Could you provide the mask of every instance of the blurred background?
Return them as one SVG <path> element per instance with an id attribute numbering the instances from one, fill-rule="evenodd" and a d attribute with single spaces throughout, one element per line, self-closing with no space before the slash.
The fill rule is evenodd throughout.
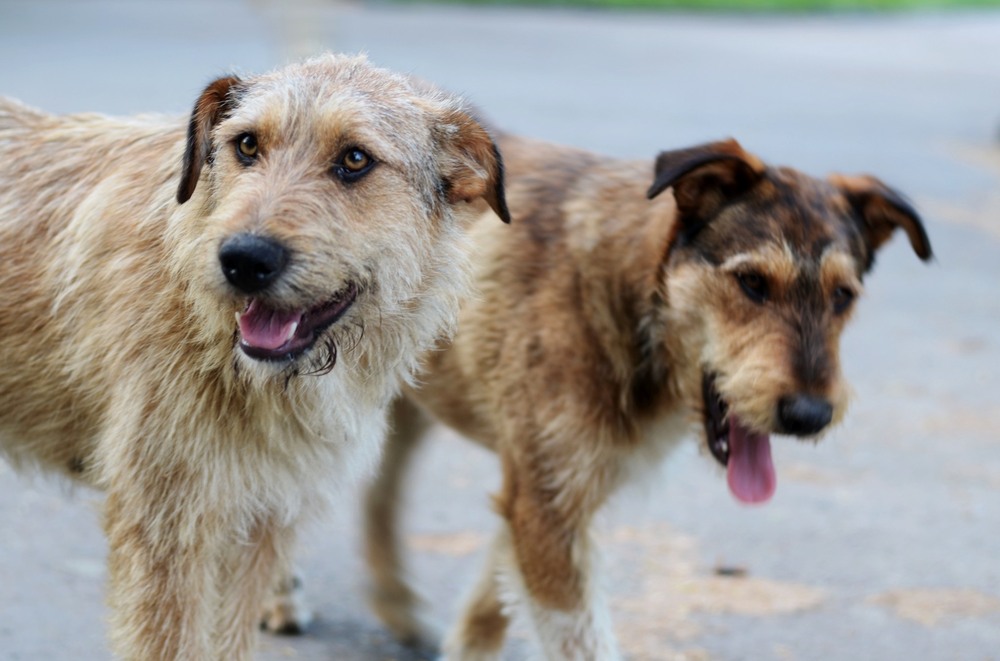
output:
<path id="1" fill-rule="evenodd" d="M 382 66 L 419 75 L 470 97 L 505 129 L 623 157 L 651 158 L 659 151 L 732 135 L 767 160 L 812 172 L 872 172 L 908 194 L 925 216 L 937 261 L 923 266 L 899 238 L 882 255 L 843 347 L 843 362 L 856 394 L 847 422 L 817 446 L 780 439 L 773 445 L 780 486 L 769 506 L 748 509 L 732 501 L 720 471 L 689 441 L 645 487 L 620 496 L 602 518 L 599 530 L 617 633 L 628 659 L 656 659 L 1000 659 L 1000 52 L 1000 2 L 936 0 L 662 0 L 438 4 L 255 0 L 0 0 L 0 93 L 52 111 L 185 113 L 205 83 L 224 72 L 257 72 L 320 50 L 363 51 Z M 41 479 L 21 478 L 0 463 L 0 660 L 106 660 L 103 594 L 105 545 L 98 526 L 99 495 Z M 447 624 L 477 572 L 485 542 L 496 523 L 487 501 L 499 478 L 492 456 L 439 429 L 413 473 L 406 525 L 412 570 L 434 617 Z M 304 536 L 300 562 L 318 620 L 303 638 L 262 638 L 261 659 L 403 660 L 417 658 L 393 643 L 366 608 L 354 502 L 344 502 L 336 517 L 311 527 Z M 518 633 L 505 658 L 527 659 L 533 647 Z"/>

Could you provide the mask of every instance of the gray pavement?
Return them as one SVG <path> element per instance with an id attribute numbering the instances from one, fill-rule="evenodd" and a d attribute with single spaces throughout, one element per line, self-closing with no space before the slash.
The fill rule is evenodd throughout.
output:
<path id="1" fill-rule="evenodd" d="M 0 0 L 0 92 L 53 111 L 185 112 L 204 83 L 221 72 L 262 70 L 315 47 L 367 52 L 376 63 L 417 74 L 464 93 L 510 130 L 625 156 L 652 157 L 658 150 L 731 135 L 767 159 L 814 171 L 872 171 L 907 192 L 925 213 L 938 260 L 927 268 L 898 240 L 884 252 L 845 343 L 843 361 L 857 395 L 846 424 L 817 447 L 779 440 L 774 449 L 780 484 L 774 501 L 764 508 L 745 508 L 731 500 L 719 471 L 689 443 L 641 489 L 618 499 L 599 526 L 621 647 L 634 659 L 887 659 L 1000 660 L 1000 236 L 1000 13 L 764 17 L 345 5 L 328 2 L 207 1 L 95 2 Z M 98 526 L 99 495 L 41 479 L 22 479 L 0 463 L 0 660 L 106 660 L 103 594 L 105 545 Z M 493 458 L 441 429 L 420 457 L 407 518 L 413 570 L 437 619 L 450 620 L 475 574 L 493 521 L 486 495 L 498 482 Z M 301 639 L 263 638 L 260 659 L 412 659 L 389 639 L 366 609 L 354 503 L 345 503 L 336 518 L 318 523 L 305 534 L 301 559 L 318 622 Z M 712 569 L 720 565 L 745 568 L 746 578 L 718 578 Z M 516 639 L 507 650 L 510 660 L 528 657 L 531 644 Z"/>

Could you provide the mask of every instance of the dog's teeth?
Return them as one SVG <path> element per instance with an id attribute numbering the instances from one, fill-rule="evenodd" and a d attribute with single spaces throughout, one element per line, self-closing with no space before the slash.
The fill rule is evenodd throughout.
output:
<path id="1" fill-rule="evenodd" d="M 242 313 L 238 311 L 237 310 L 234 314 L 237 323 L 239 323 L 241 319 Z"/>
<path id="2" fill-rule="evenodd" d="M 285 339 L 286 342 L 291 340 L 294 336 L 298 328 L 299 322 L 293 322 L 290 326 Z"/>

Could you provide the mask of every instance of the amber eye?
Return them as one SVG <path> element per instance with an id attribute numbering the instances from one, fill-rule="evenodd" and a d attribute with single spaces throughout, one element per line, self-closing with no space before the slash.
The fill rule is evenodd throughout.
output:
<path id="1" fill-rule="evenodd" d="M 364 152 L 358 149 L 348 150 L 342 161 L 343 166 L 350 171 L 355 172 L 359 172 L 368 166 L 371 161 L 370 157 Z"/>
<path id="2" fill-rule="evenodd" d="M 748 298 L 756 303 L 761 304 L 766 301 L 768 294 L 767 282 L 764 276 L 755 272 L 744 272 L 736 275 L 738 281 L 743 292 Z"/>
<path id="3" fill-rule="evenodd" d="M 363 150 L 356 148 L 352 148 L 345 151 L 333 167 L 333 173 L 344 182 L 351 183 L 359 179 L 369 172 L 374 167 L 375 163 L 373 158 Z"/>
<path id="4" fill-rule="evenodd" d="M 834 313 L 840 314 L 846 311 L 857 295 L 850 288 L 841 286 L 836 288 L 833 292 L 832 298 Z"/>
<path id="5" fill-rule="evenodd" d="M 258 155 L 258 145 L 256 137 L 250 133 L 243 133 L 237 139 L 237 155 L 246 165 L 256 159 Z"/>

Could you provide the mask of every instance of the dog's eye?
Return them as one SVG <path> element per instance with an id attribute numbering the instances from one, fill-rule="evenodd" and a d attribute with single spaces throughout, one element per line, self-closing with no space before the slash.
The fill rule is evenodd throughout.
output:
<path id="1" fill-rule="evenodd" d="M 358 172 L 366 168 L 369 164 L 371 159 L 365 152 L 357 149 L 354 149 L 347 152 L 344 157 L 342 163 L 344 167 L 353 172 Z"/>
<path id="2" fill-rule="evenodd" d="M 766 279 L 761 274 L 754 272 L 739 273 L 736 277 L 742 290 L 747 297 L 756 303 L 761 304 L 765 302 L 768 294 Z"/>
<path id="3" fill-rule="evenodd" d="M 237 157 L 245 164 L 250 164 L 258 157 L 258 145 L 256 137 L 250 133 L 245 133 L 238 136 L 236 144 L 237 148 Z"/>
<path id="4" fill-rule="evenodd" d="M 356 148 L 352 148 L 345 151 L 335 164 L 333 168 L 334 174 L 343 181 L 348 182 L 356 181 L 369 172 L 375 164 L 374 159 L 363 150 Z"/>
<path id="5" fill-rule="evenodd" d="M 840 286 L 833 291 L 832 299 L 834 311 L 836 314 L 840 314 L 846 311 L 857 295 L 850 289 L 848 287 Z"/>

